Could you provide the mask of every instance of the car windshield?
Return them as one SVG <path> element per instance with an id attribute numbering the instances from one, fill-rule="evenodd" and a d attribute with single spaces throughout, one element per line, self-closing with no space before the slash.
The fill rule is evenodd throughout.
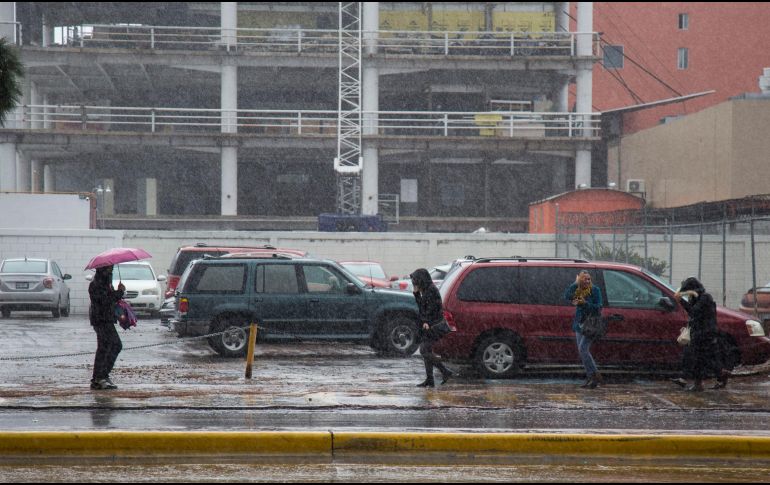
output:
<path id="1" fill-rule="evenodd" d="M 151 267 L 144 265 L 117 265 L 113 272 L 113 280 L 116 281 L 147 280 L 155 280 Z"/>
<path id="2" fill-rule="evenodd" d="M 357 276 L 386 279 L 385 273 L 381 266 L 377 264 L 357 263 L 345 263 L 341 265 Z"/>
<path id="3" fill-rule="evenodd" d="M 641 268 L 642 272 L 648 276 L 652 278 L 657 282 L 666 288 L 673 292 L 677 292 L 677 289 L 673 288 L 669 283 L 665 281 L 659 276 L 643 268 Z"/>
<path id="4" fill-rule="evenodd" d="M 5 273 L 25 273 L 46 274 L 48 265 L 47 261 L 5 261 L 0 272 Z"/>

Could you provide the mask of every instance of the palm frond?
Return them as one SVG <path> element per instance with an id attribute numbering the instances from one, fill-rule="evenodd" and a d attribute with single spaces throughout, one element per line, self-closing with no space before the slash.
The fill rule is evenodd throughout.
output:
<path id="1" fill-rule="evenodd" d="M 24 75 L 24 71 L 19 52 L 14 46 L 8 44 L 5 39 L 0 38 L 0 126 L 4 126 L 8 114 L 17 107 L 22 97 L 21 81 Z"/>

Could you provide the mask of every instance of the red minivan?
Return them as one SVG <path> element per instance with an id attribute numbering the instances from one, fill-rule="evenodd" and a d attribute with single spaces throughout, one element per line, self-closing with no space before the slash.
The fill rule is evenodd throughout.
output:
<path id="1" fill-rule="evenodd" d="M 564 293 L 582 269 L 591 273 L 594 284 L 601 288 L 604 303 L 603 316 L 608 322 L 608 334 L 591 348 L 598 365 L 639 369 L 670 369 L 679 367 L 682 351 L 676 340 L 682 327 L 687 326 L 688 314 L 674 299 L 675 291 L 655 275 L 639 267 L 623 264 L 569 259 L 515 258 L 482 258 L 449 275 L 440 288 L 447 320 L 456 329 L 434 347 L 435 352 L 450 360 L 471 361 L 485 378 L 506 378 L 514 376 L 527 364 L 579 364 L 574 332 L 570 329 L 576 309 L 564 298 Z M 718 307 L 720 337 L 727 348 L 733 364 L 755 365 L 770 360 L 770 340 L 764 334 L 761 324 L 748 315 Z"/>

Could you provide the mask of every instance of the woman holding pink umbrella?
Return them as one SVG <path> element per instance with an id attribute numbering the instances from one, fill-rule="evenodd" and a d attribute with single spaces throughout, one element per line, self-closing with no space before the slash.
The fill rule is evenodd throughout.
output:
<path id="1" fill-rule="evenodd" d="M 145 250 L 131 248 L 115 248 L 104 252 L 91 259 L 85 269 L 95 269 L 96 273 L 89 286 L 90 305 L 89 310 L 89 316 L 90 322 L 97 335 L 97 348 L 95 356 L 93 374 L 90 386 L 92 390 L 106 390 L 117 389 L 116 385 L 111 381 L 109 375 L 113 368 L 118 355 L 122 349 L 122 343 L 115 326 L 117 320 L 115 310 L 117 302 L 123 298 L 125 291 L 125 286 L 120 282 L 116 291 L 112 285 L 113 279 L 113 265 L 123 262 L 133 261 L 152 257 Z"/>
<path id="2" fill-rule="evenodd" d="M 95 356 L 93 375 L 90 386 L 92 390 L 108 390 L 118 388 L 110 379 L 109 375 L 122 348 L 122 343 L 115 326 L 116 322 L 115 307 L 118 301 L 123 297 L 126 288 L 121 282 L 116 291 L 112 285 L 113 265 L 97 268 L 95 276 L 89 286 L 89 293 L 91 304 L 89 310 L 89 316 L 90 322 L 97 335 L 97 348 Z"/>

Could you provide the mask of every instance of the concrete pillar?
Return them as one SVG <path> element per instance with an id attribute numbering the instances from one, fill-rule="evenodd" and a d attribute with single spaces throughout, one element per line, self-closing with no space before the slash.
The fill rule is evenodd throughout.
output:
<path id="1" fill-rule="evenodd" d="M 233 216 L 237 215 L 237 172 L 238 152 L 237 147 L 228 147 L 221 147 L 221 215 L 228 216 Z"/>
<path id="2" fill-rule="evenodd" d="M 0 191 L 16 191 L 16 185 L 17 179 L 16 174 L 17 166 L 16 157 L 17 159 L 16 146 L 14 143 L 0 143 Z"/>
<path id="3" fill-rule="evenodd" d="M 0 38 L 4 38 L 11 44 L 16 44 L 18 40 L 17 37 L 17 27 L 14 23 L 17 21 L 16 14 L 16 2 L 0 2 Z"/>
<path id="4" fill-rule="evenodd" d="M 46 193 L 55 192 L 55 187 L 53 173 L 53 169 L 51 165 L 45 164 L 43 171 L 43 192 Z"/>
<path id="5" fill-rule="evenodd" d="M 30 192 L 31 168 L 31 162 L 28 156 L 22 153 L 17 153 L 16 160 L 16 192 Z"/>
<path id="6" fill-rule="evenodd" d="M 570 2 L 555 2 L 555 8 L 556 32 L 570 32 Z"/>
<path id="7" fill-rule="evenodd" d="M 42 129 L 44 126 L 44 114 L 42 109 L 38 107 L 30 108 L 30 129 Z M 37 86 L 34 82 L 30 82 L 30 105 L 37 106 L 44 104 L 43 98 Z"/>
<path id="8" fill-rule="evenodd" d="M 49 105 L 49 98 L 47 94 L 42 96 L 42 104 L 47 107 L 43 110 L 43 129 L 49 130 L 53 128 L 53 122 L 52 124 L 49 108 L 47 108 Z"/>
<path id="9" fill-rule="evenodd" d="M 579 2 L 577 13 L 577 31 L 584 34 L 578 36 L 577 43 L 577 56 L 582 57 L 590 57 L 593 52 L 593 37 L 591 33 L 593 29 L 593 2 Z M 578 67 L 576 79 L 576 113 L 592 113 L 592 83 L 593 65 L 591 61 L 581 61 Z M 576 154 L 575 179 L 575 188 L 582 186 L 591 187 L 591 148 L 584 150 L 578 150 Z M 586 117 L 583 121 L 584 130 L 583 135 L 588 137 L 592 134 L 590 128 L 590 118 Z"/>
<path id="10" fill-rule="evenodd" d="M 40 193 L 42 186 L 42 179 L 43 175 L 42 170 L 42 164 L 39 159 L 31 159 L 31 193 Z"/>
<path id="11" fill-rule="evenodd" d="M 226 46 L 228 51 L 236 46 L 237 42 L 237 2 L 221 2 L 221 15 L 222 43 Z"/>
<path id="12" fill-rule="evenodd" d="M 570 84 L 569 79 L 566 79 L 560 89 L 559 88 L 557 103 L 557 111 L 563 113 L 569 112 L 569 88 Z"/>
<path id="13" fill-rule="evenodd" d="M 378 190 L 379 172 L 378 148 L 370 142 L 364 141 L 362 153 L 363 159 L 362 184 L 362 215 L 376 215 L 379 211 L 378 204 L 379 194 Z M 379 100 L 379 71 L 370 61 L 365 59 L 362 74 L 362 108 L 364 112 L 363 121 L 363 135 L 377 135 Z M 379 2 L 363 2 L 362 25 L 364 33 L 364 46 L 367 56 L 376 54 L 377 48 L 377 31 L 379 27 Z"/>
<path id="14" fill-rule="evenodd" d="M 103 205 L 103 215 L 115 215 L 115 197 L 116 187 L 114 179 L 110 178 L 106 178 L 108 179 L 103 179 L 101 184 L 104 190 L 102 199 Z"/>
<path id="15" fill-rule="evenodd" d="M 44 14 L 42 17 L 42 37 L 41 41 L 42 47 L 49 47 L 54 44 L 55 40 L 54 26 L 50 24 L 50 22 Z"/>
<path id="16" fill-rule="evenodd" d="M 137 211 L 138 215 L 154 216 L 158 215 L 157 206 L 157 179 L 153 178 L 140 178 L 137 183 Z"/>
<path id="17" fill-rule="evenodd" d="M 223 65 L 221 68 L 221 100 L 222 120 L 221 133 L 237 133 L 237 112 L 238 107 L 237 94 L 237 76 L 238 70 L 236 65 Z"/>

